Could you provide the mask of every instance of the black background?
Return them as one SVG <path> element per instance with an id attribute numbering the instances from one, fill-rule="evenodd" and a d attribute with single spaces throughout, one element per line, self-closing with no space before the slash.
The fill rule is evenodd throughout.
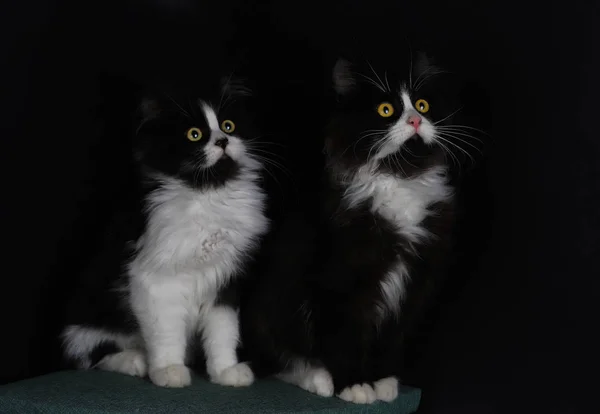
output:
<path id="1" fill-rule="evenodd" d="M 445 3 L 394 1 L 264 2 L 259 6 L 233 2 L 198 5 L 186 0 L 169 1 L 75 2 L 34 0 L 2 3 L 0 34 L 3 45 L 0 97 L 1 233 L 0 330 L 1 334 L 0 381 L 7 382 L 47 372 L 56 366 L 56 348 L 51 346 L 65 289 L 90 250 L 106 204 L 119 190 L 119 171 L 125 140 L 109 131 L 117 129 L 97 114 L 129 112 L 131 102 L 115 78 L 103 79 L 99 74 L 123 75 L 143 80 L 181 79 L 210 70 L 201 62 L 224 51 L 236 38 L 234 28 L 247 30 L 246 42 L 255 39 L 250 33 L 273 33 L 264 49 L 275 54 L 298 43 L 316 47 L 329 45 L 353 32 L 376 34 L 382 25 L 419 34 L 488 87 L 492 102 L 494 146 L 490 160 L 481 167 L 471 193 L 473 242 L 482 252 L 445 303 L 422 369 L 429 380 L 420 410 L 424 413 L 599 413 L 595 394 L 598 384 L 598 322 L 600 231 L 600 136 L 597 125 L 599 85 L 598 74 L 599 2 L 552 0 L 535 6 L 513 0 L 479 2 L 462 0 Z M 397 45 L 387 38 L 385 44 L 392 54 Z"/>

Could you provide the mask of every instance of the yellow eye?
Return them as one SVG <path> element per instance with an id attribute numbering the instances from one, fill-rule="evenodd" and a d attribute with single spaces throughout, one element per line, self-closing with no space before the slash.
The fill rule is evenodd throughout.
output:
<path id="1" fill-rule="evenodd" d="M 193 142 L 199 141 L 202 137 L 202 133 L 200 129 L 195 127 L 194 127 L 187 129 L 186 135 L 187 139 Z"/>
<path id="2" fill-rule="evenodd" d="M 426 100 L 422 99 L 420 99 L 415 102 L 415 107 L 418 112 L 423 113 L 423 114 L 428 112 L 430 107 L 429 108 L 429 104 Z"/>
<path id="3" fill-rule="evenodd" d="M 383 118 L 391 117 L 394 113 L 394 108 L 391 103 L 384 102 L 379 105 L 377 110 L 380 116 L 385 117 Z"/>
<path id="4" fill-rule="evenodd" d="M 229 134 L 234 132 L 235 130 L 235 125 L 233 121 L 229 120 L 226 120 L 222 122 L 221 127 L 222 131 Z"/>

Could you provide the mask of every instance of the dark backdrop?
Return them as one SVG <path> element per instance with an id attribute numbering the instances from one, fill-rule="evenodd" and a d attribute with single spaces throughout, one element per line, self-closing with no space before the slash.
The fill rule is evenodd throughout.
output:
<path id="1" fill-rule="evenodd" d="M 420 367 L 426 378 L 422 413 L 575 413 L 598 412 L 593 396 L 598 382 L 598 322 L 600 230 L 600 162 L 600 137 L 597 127 L 599 4 L 577 0 L 565 3 L 554 0 L 534 6 L 513 0 L 483 2 L 460 0 L 447 3 L 394 1 L 265 2 L 259 7 L 242 1 L 197 5 L 188 0 L 167 1 L 77 2 L 32 0 L 2 3 L 0 33 L 2 41 L 0 165 L 2 169 L 0 309 L 0 380 L 5 383 L 56 369 L 56 335 L 62 302 L 77 268 L 84 262 L 103 223 L 105 207 L 119 192 L 126 138 L 121 132 L 122 116 L 133 108 L 135 94 L 123 77 L 143 81 L 188 80 L 211 71 L 207 61 L 226 55 L 231 42 L 261 43 L 266 62 L 279 56 L 295 64 L 295 75 L 317 64 L 303 57 L 361 33 L 377 34 L 383 28 L 409 32 L 432 45 L 451 63 L 478 79 L 490 91 L 494 142 L 491 158 L 480 166 L 468 189 L 470 247 L 479 249 L 443 301 L 440 319 Z M 399 40 L 387 38 L 381 44 L 392 53 L 403 48 Z"/>

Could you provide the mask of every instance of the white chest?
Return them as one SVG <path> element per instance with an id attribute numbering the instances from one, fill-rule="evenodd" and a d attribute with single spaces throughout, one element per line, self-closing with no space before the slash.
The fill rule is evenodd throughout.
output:
<path id="1" fill-rule="evenodd" d="M 389 175 L 373 174 L 366 172 L 359 173 L 349 185 L 345 195 L 346 202 L 350 207 L 363 202 L 368 202 L 372 212 L 379 214 L 396 225 L 397 233 L 412 243 L 417 243 L 428 237 L 428 233 L 423 225 L 423 221 L 430 212 L 429 207 L 434 203 L 446 200 L 451 196 L 451 189 L 446 183 L 446 179 L 442 170 L 434 169 L 414 179 L 403 179 Z M 406 265 L 399 256 L 397 261 L 383 278 L 380 285 L 381 297 L 375 305 L 380 315 L 379 322 L 385 318 L 388 313 L 399 314 L 401 301 L 406 292 L 406 284 L 410 275 Z"/>
<path id="2" fill-rule="evenodd" d="M 253 181 L 234 181 L 221 188 L 201 192 L 193 190 L 175 182 L 168 182 L 160 189 L 151 194 L 147 201 L 150 207 L 146 232 L 138 242 L 138 253 L 131 265 L 131 271 L 140 274 L 154 274 L 194 280 L 203 279 L 202 285 L 218 285 L 220 281 L 231 276 L 237 271 L 240 261 L 257 242 L 260 236 L 266 232 L 268 224 L 263 212 L 265 195 Z"/>
<path id="3" fill-rule="evenodd" d="M 370 202 L 371 211 L 378 213 L 396 225 L 399 233 L 410 240 L 415 242 L 427 235 L 422 227 L 423 220 L 430 212 L 428 208 L 434 203 L 446 200 L 451 196 L 451 189 L 446 183 L 446 178 L 442 169 L 433 169 L 416 178 L 406 179 L 383 174 L 373 174 L 365 171 L 358 174 L 349 185 L 345 195 L 346 201 L 350 207 L 361 202 Z"/>

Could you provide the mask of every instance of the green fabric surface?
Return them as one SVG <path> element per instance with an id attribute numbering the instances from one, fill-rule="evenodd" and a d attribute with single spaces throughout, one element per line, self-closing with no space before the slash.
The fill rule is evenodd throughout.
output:
<path id="1" fill-rule="evenodd" d="M 401 388 L 399 397 L 392 403 L 377 402 L 371 405 L 359 405 L 345 402 L 337 398 L 325 398 L 314 395 L 293 386 L 274 379 L 256 381 L 251 387 L 235 388 L 218 386 L 196 376 L 191 387 L 180 389 L 167 389 L 154 386 L 146 380 L 108 372 L 96 371 L 64 371 L 6 385 L 0 387 L 0 414 L 70 413 L 81 414 L 167 413 L 171 414 L 188 413 L 220 413 L 227 414 L 250 413 L 381 413 L 409 414 L 417 410 L 421 394 L 419 389 Z"/>

